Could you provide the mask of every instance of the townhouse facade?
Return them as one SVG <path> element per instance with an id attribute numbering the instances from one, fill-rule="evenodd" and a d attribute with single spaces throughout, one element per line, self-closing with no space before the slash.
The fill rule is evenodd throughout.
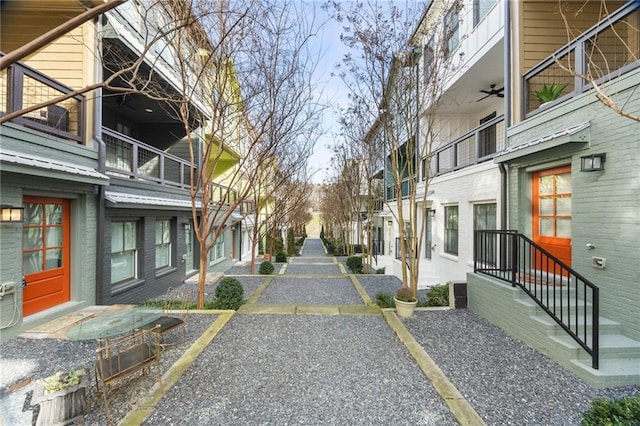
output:
<path id="1" fill-rule="evenodd" d="M 184 124 L 163 101 L 152 100 L 142 94 L 116 90 L 127 85 L 125 74 L 112 82 L 113 90 L 100 89 L 24 114 L 1 124 L 1 205 L 23 211 L 22 221 L 0 223 L 1 256 L 0 281 L 6 291 L 0 299 L 0 339 L 8 338 L 27 328 L 91 304 L 135 303 L 159 295 L 198 272 L 199 245 L 194 235 L 194 217 L 189 189 L 191 163 Z M 1 72 L 3 113 L 9 113 L 103 81 L 127 64 L 144 56 L 138 71 L 150 84 L 175 94 L 180 91 L 172 56 L 162 40 L 144 54 L 151 27 L 140 2 L 127 2 L 79 26 Z M 101 2 L 66 0 L 53 5 L 34 2 L 2 2 L 2 52 L 9 52 Z M 224 223 L 213 224 L 223 229 L 208 257 L 208 270 L 222 272 L 251 252 L 249 236 L 253 224 L 238 207 Z M 195 164 L 203 164 L 202 149 L 206 134 L 193 124 Z M 206 117 L 206 102 L 195 99 L 189 107 Z M 229 196 L 212 196 L 220 210 L 229 204 Z M 230 154 L 224 158 L 225 171 L 234 166 L 238 158 Z M 218 194 L 234 194 L 221 184 L 217 184 Z M 222 168 L 214 179 L 221 179 Z"/>
<path id="2" fill-rule="evenodd" d="M 467 282 L 468 307 L 514 336 L 539 349 L 596 387 L 635 384 L 640 382 L 639 278 L 640 274 L 638 168 L 640 161 L 637 139 L 639 102 L 639 1 L 589 2 L 577 11 L 572 4 L 527 0 L 520 2 L 493 1 L 430 3 L 409 44 L 422 50 L 421 73 L 429 73 L 433 59 L 430 16 L 444 16 L 446 42 L 435 55 L 445 55 L 454 64 L 431 122 L 422 119 L 419 133 L 428 134 L 427 126 L 437 126 L 437 137 L 429 156 L 423 157 L 420 180 L 429 182 L 419 190 L 426 191 L 426 205 L 419 208 L 425 222 L 423 258 L 420 263 L 420 288 L 444 282 Z M 385 208 L 378 212 L 373 238 L 384 239 L 384 254 L 394 256 L 394 274 L 400 277 L 399 228 L 393 183 L 383 172 L 379 174 L 385 187 Z M 609 108 L 595 96 L 601 91 L 608 95 Z"/>

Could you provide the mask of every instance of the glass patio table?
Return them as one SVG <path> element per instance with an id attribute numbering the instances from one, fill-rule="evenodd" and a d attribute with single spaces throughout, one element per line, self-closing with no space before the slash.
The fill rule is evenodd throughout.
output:
<path id="1" fill-rule="evenodd" d="M 114 311 L 101 314 L 89 320 L 82 322 L 68 330 L 65 334 L 71 340 L 90 340 L 97 339 L 119 335 L 141 327 L 161 317 L 163 312 L 160 308 L 136 307 L 114 310 Z"/>

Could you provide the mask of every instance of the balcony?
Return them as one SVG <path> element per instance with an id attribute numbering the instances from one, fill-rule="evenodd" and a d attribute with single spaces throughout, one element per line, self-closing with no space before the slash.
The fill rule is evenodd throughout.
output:
<path id="1" fill-rule="evenodd" d="M 38 108 L 34 107 L 71 93 L 72 89 L 21 63 L 17 63 L 0 72 L 0 117 L 24 109 L 34 108 L 30 111 L 7 121 L 48 134 L 81 144 L 84 143 L 85 98 L 81 95 L 76 95 L 56 103 Z"/>
<path id="2" fill-rule="evenodd" d="M 135 180 L 143 182 L 150 182 L 172 187 L 186 189 L 190 188 L 190 162 L 184 159 L 167 153 L 137 140 L 124 135 L 107 128 L 103 128 L 102 137 L 106 146 L 106 172 L 109 176 Z"/>
<path id="3" fill-rule="evenodd" d="M 592 89 L 591 83 L 580 76 L 591 76 L 599 85 L 639 67 L 636 59 L 640 54 L 640 39 L 636 24 L 640 19 L 640 10 L 637 2 L 629 2 L 628 4 L 612 14 L 535 66 L 523 76 L 523 111 L 527 118 L 539 112 L 542 102 L 534 95 L 545 85 L 555 84 L 564 88 L 558 97 L 549 104 L 559 104 Z M 571 76 L 567 71 L 563 70 L 559 63 L 575 69 L 576 77 Z"/>
<path id="4" fill-rule="evenodd" d="M 505 145 L 505 141 L 504 116 L 498 116 L 475 128 L 454 140 L 435 150 L 431 158 L 429 170 L 431 177 L 450 172 L 465 167 L 492 159 L 495 153 L 504 149 Z M 427 175 L 426 170 L 427 164 L 426 160 L 423 160 L 422 167 L 422 174 L 424 180 Z"/>

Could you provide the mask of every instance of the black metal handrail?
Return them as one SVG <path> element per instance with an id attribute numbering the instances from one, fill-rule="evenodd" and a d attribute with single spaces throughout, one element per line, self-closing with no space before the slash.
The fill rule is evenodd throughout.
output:
<path id="1" fill-rule="evenodd" d="M 592 357 L 592 368 L 598 369 L 599 359 L 599 288 L 559 259 L 524 235 L 512 230 L 484 230 L 475 232 L 474 257 L 474 272 L 488 275 L 505 281 L 519 287 L 529 296 Z M 589 318 L 591 322 L 591 332 L 589 333 Z"/>

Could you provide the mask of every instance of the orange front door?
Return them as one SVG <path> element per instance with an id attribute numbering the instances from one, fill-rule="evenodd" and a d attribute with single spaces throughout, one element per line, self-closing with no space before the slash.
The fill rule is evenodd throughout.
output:
<path id="1" fill-rule="evenodd" d="M 533 240 L 568 266 L 571 266 L 571 203 L 572 191 L 571 170 L 570 166 L 540 171 L 533 174 Z M 539 269 L 544 269 L 543 265 L 537 265 Z"/>
<path id="2" fill-rule="evenodd" d="M 24 197 L 25 223 L 23 229 L 23 263 L 24 273 L 27 285 L 23 293 L 23 311 L 25 316 L 41 311 L 70 300 L 70 237 L 69 200 L 59 199 Z"/>

